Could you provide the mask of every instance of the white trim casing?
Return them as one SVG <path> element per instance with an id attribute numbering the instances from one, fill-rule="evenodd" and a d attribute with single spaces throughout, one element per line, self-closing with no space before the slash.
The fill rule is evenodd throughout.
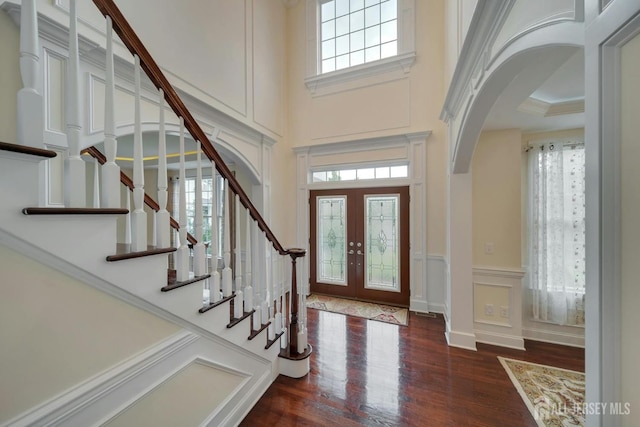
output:
<path id="1" fill-rule="evenodd" d="M 423 132 L 386 137 L 293 148 L 297 158 L 297 240 L 299 246 L 309 251 L 309 191 L 313 189 L 399 186 L 406 185 L 410 187 L 410 232 L 411 238 L 410 263 L 410 309 L 414 311 L 429 312 L 428 268 L 426 230 L 426 141 L 431 132 Z M 388 162 L 406 162 L 409 166 L 409 178 L 318 183 L 309 183 L 310 174 L 314 168 L 344 167 L 346 163 L 340 163 L 341 155 L 362 153 L 361 158 L 366 158 L 376 151 L 375 156 Z M 306 284 L 309 279 L 309 257 L 305 257 L 303 262 L 298 264 L 298 268 Z M 350 167 L 359 165 L 349 162 Z M 378 164 L 385 162 L 377 160 Z"/>

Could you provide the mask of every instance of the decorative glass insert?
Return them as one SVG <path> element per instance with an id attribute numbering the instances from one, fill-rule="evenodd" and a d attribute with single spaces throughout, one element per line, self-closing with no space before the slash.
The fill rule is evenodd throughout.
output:
<path id="1" fill-rule="evenodd" d="M 341 285 L 347 285 L 346 278 L 346 196 L 335 196 L 331 197 L 317 197 L 317 282 Z"/>
<path id="2" fill-rule="evenodd" d="M 372 195 L 365 197 L 365 249 L 366 257 L 365 288 L 400 292 L 399 267 L 399 195 Z"/>
<path id="3" fill-rule="evenodd" d="M 320 0 L 320 32 L 321 74 L 397 55 L 398 41 L 397 32 L 397 0 Z"/>
<path id="4" fill-rule="evenodd" d="M 311 178 L 313 183 L 320 182 L 345 181 L 377 179 L 400 178 L 404 178 L 408 177 L 408 165 L 397 165 L 395 166 L 367 167 L 359 168 L 354 168 L 335 170 L 313 171 Z"/>

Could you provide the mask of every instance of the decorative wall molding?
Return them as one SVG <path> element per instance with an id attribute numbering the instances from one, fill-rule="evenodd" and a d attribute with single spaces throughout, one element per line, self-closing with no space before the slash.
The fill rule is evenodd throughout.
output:
<path id="1" fill-rule="evenodd" d="M 525 271 L 521 269 L 513 268 L 498 267 L 486 266 L 473 266 L 473 274 L 479 276 L 499 277 L 517 279 L 521 279 L 525 276 Z"/>
<path id="2" fill-rule="evenodd" d="M 564 332 L 553 331 L 543 328 L 529 327 L 525 327 L 522 331 L 523 338 L 527 339 L 561 345 L 584 348 L 585 346 L 585 339 L 584 334 L 575 334 Z"/>

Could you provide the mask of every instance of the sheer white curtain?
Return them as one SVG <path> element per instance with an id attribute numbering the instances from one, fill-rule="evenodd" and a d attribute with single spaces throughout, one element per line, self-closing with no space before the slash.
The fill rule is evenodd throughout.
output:
<path id="1" fill-rule="evenodd" d="M 580 142 L 568 141 L 541 144 L 531 147 L 528 152 L 529 163 L 530 275 L 530 294 L 534 319 L 564 325 L 584 325 L 585 254 L 585 168 L 584 145 Z"/>

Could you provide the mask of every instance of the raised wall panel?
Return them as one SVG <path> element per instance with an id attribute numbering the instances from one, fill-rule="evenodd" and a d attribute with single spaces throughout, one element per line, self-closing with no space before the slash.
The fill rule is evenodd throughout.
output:
<path id="1" fill-rule="evenodd" d="M 285 50 L 285 32 L 286 28 L 285 17 L 285 10 L 281 0 L 259 0 L 253 2 L 253 71 L 252 75 L 253 87 L 253 113 L 255 122 L 279 135 L 283 135 L 285 68 L 287 64 Z"/>
<path id="2" fill-rule="evenodd" d="M 312 126 L 312 138 L 316 140 L 320 139 L 337 138 L 408 127 L 410 123 L 410 83 L 409 78 L 403 79 L 374 86 L 342 92 L 315 98 L 312 109 L 312 116 L 314 120 Z"/>
<path id="3" fill-rule="evenodd" d="M 66 133 L 65 99 L 66 61 L 62 56 L 48 50 L 44 48 L 44 65 L 45 69 L 44 90 L 46 111 L 45 122 L 46 130 L 55 132 Z"/>

